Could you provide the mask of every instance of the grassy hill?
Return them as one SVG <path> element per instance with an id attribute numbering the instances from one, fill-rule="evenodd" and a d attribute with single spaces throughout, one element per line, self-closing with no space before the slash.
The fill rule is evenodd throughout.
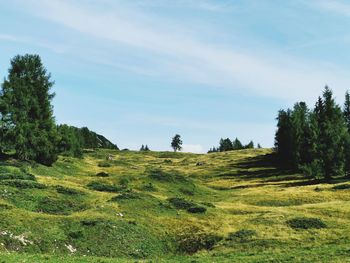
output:
<path id="1" fill-rule="evenodd" d="M 128 262 L 132 260 L 144 260 L 148 262 L 302 262 L 350 262 L 350 183 L 343 181 L 321 184 L 305 179 L 300 175 L 277 169 L 274 164 L 270 149 L 256 149 L 203 155 L 163 152 L 140 152 L 105 150 L 87 152 L 82 159 L 62 157 L 51 167 L 30 164 L 9 159 L 0 162 L 0 262 Z"/>

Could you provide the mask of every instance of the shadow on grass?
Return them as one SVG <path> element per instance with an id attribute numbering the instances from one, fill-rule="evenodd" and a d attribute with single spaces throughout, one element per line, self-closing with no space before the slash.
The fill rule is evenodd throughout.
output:
<path id="1" fill-rule="evenodd" d="M 260 179 L 261 183 L 259 182 L 253 184 L 230 187 L 229 189 L 241 189 L 268 186 L 293 187 L 315 185 L 323 183 L 334 184 L 343 183 L 350 180 L 350 178 L 335 178 L 329 181 L 311 178 L 305 176 L 299 172 L 280 165 L 276 154 L 274 153 L 244 159 L 237 163 L 230 166 L 239 170 L 235 171 L 220 173 L 219 177 L 223 179 L 239 179 L 242 181 L 250 181 Z"/>

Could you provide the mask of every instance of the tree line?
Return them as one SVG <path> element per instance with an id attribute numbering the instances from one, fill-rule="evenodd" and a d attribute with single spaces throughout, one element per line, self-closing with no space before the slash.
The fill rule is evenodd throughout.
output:
<path id="1" fill-rule="evenodd" d="M 244 146 L 238 138 L 234 139 L 236 140 L 231 140 L 230 138 L 226 138 L 226 139 L 221 138 L 218 147 L 214 147 L 209 149 L 208 153 L 219 152 L 232 151 L 236 150 L 249 149 L 254 149 L 255 147 L 254 142 L 252 141 L 245 145 Z M 258 143 L 257 148 L 261 148 L 261 145 L 259 144 Z"/>
<path id="2" fill-rule="evenodd" d="M 350 97 L 349 92 L 346 92 L 344 105 L 342 107 L 336 103 L 332 91 L 326 86 L 321 97 L 320 96 L 312 109 L 309 109 L 305 102 L 297 102 L 292 109 L 280 110 L 277 119 L 277 130 L 275 136 L 275 146 L 278 158 L 281 164 L 289 168 L 296 169 L 302 171 L 305 175 L 319 179 L 324 179 L 329 180 L 338 176 L 348 176 L 350 173 Z"/>
<path id="3" fill-rule="evenodd" d="M 96 148 L 100 147 L 117 149 L 117 146 L 108 141 L 106 138 L 91 131 L 87 128 L 78 128 L 65 125 L 56 125 L 51 102 L 55 95 L 51 90 L 54 83 L 51 79 L 51 75 L 47 71 L 43 65 L 39 55 L 27 55 L 21 56 L 15 56 L 11 61 L 7 76 L 1 86 L 0 97 L 0 152 L 9 151 L 14 151 L 17 158 L 21 160 L 32 160 L 45 165 L 50 165 L 57 160 L 58 154 L 62 153 L 77 156 L 81 156 L 83 148 Z"/>

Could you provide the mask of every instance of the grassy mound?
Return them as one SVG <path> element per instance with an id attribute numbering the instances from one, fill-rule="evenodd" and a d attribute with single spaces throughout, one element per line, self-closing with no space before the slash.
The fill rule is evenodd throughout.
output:
<path id="1" fill-rule="evenodd" d="M 291 228 L 298 229 L 317 229 L 326 228 L 327 226 L 321 219 L 317 218 L 313 218 L 299 217 L 300 218 L 296 218 L 288 220 L 287 223 Z"/>

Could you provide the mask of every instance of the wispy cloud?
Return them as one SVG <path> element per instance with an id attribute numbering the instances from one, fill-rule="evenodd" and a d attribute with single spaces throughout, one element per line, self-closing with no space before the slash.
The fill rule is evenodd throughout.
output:
<path id="1" fill-rule="evenodd" d="M 318 0 L 314 1 L 311 1 L 307 3 L 317 7 L 329 12 L 331 12 L 347 16 L 350 16 L 350 4 L 349 2 L 333 0 Z"/>
<path id="2" fill-rule="evenodd" d="M 168 78 L 178 78 L 215 87 L 240 90 L 241 92 L 250 93 L 289 100 L 304 99 L 310 99 L 320 92 L 324 85 L 328 84 L 332 87 L 337 87 L 341 90 L 350 85 L 350 79 L 347 73 L 334 65 L 330 65 L 319 61 L 314 62 L 296 58 L 273 51 L 265 51 L 263 56 L 254 50 L 237 49 L 233 47 L 219 47 L 207 40 L 199 39 L 195 34 L 191 34 L 188 29 L 184 29 L 185 25 L 176 26 L 155 16 L 149 17 L 145 14 L 129 10 L 121 5 L 118 9 L 108 10 L 96 10 L 85 5 L 74 4 L 70 1 L 45 0 L 29 1 L 36 15 L 74 30 L 93 38 L 130 48 L 130 53 L 143 51 L 149 54 L 149 63 L 145 65 L 147 72 L 151 71 L 149 65 L 154 65 L 153 73 Z M 337 10 L 343 6 L 327 4 L 327 7 Z M 324 6 L 329 1 L 322 1 Z M 210 4 L 214 2 L 201 2 Z M 131 64 L 129 68 L 135 68 Z"/>

